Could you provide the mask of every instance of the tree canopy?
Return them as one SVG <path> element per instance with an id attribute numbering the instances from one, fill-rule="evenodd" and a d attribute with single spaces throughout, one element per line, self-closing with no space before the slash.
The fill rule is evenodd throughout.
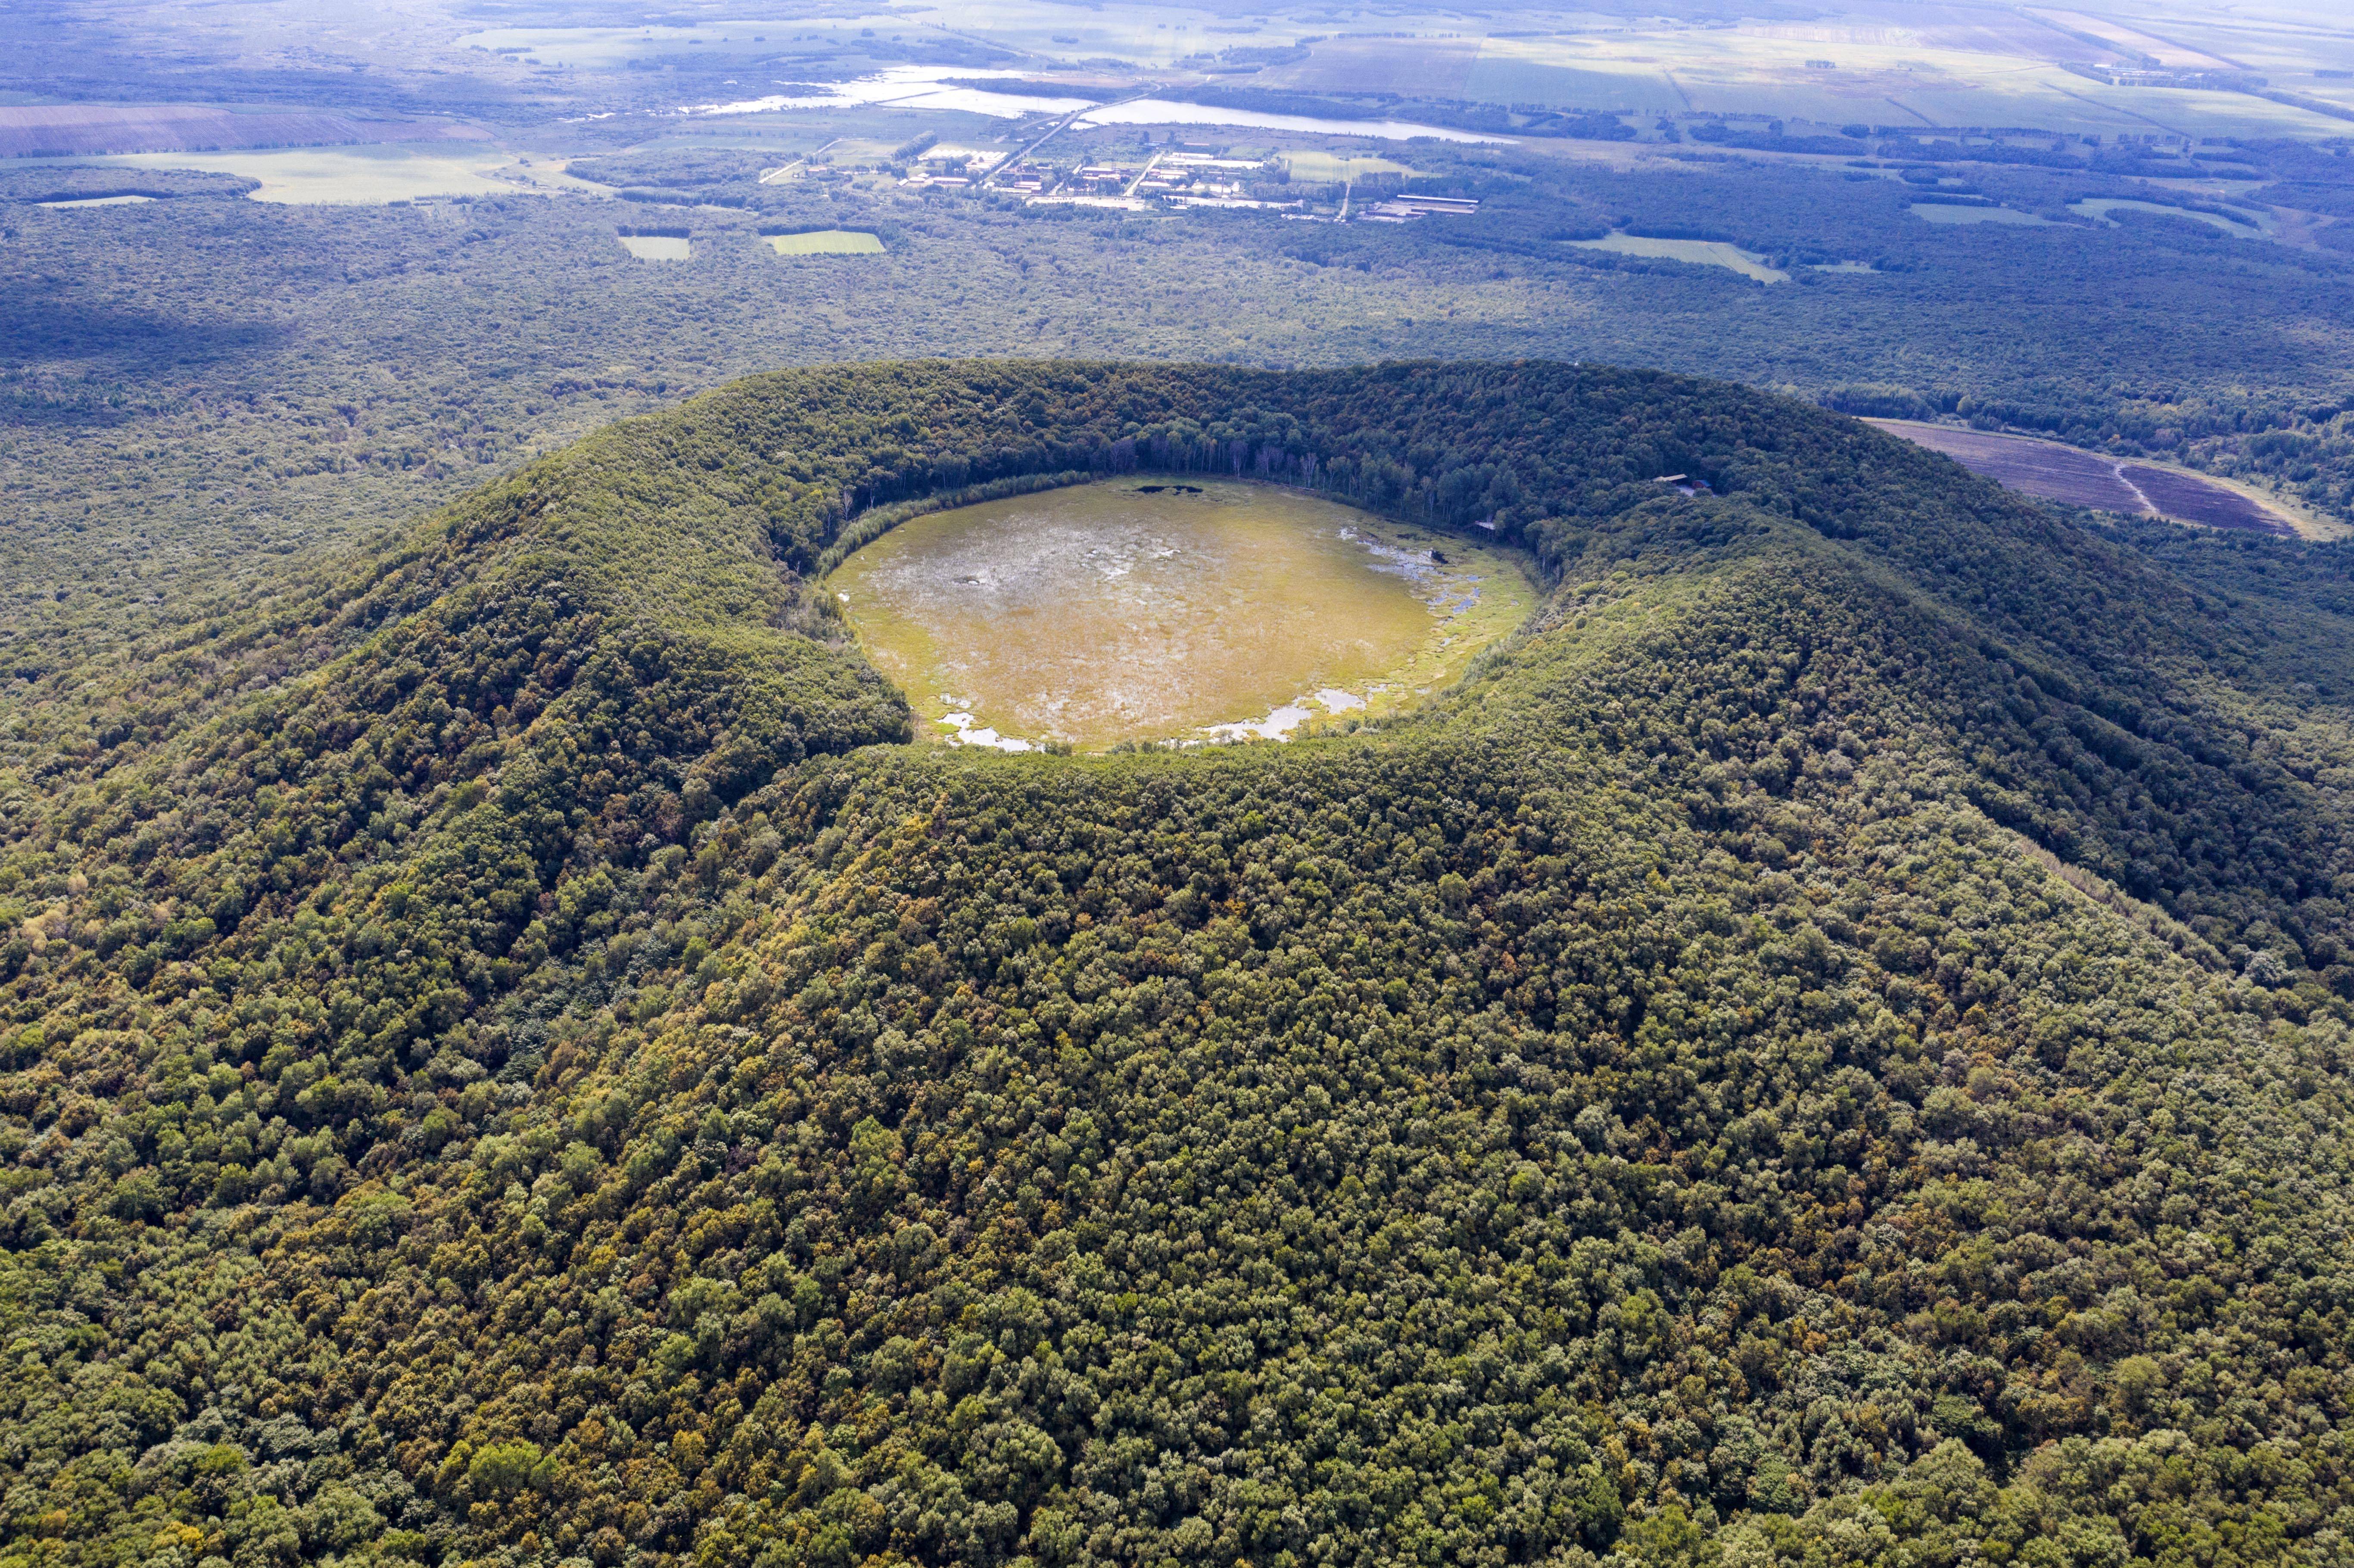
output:
<path id="1" fill-rule="evenodd" d="M 228 620 L 159 635 L 114 681 L 11 736 L 0 836 L 0 1538 L 6 1564 L 565 1562 L 653 1564 L 1826 1563 L 2229 1564 L 2343 1562 L 2353 1511 L 2348 1174 L 2349 677 L 2335 557 L 2270 541 L 2215 560 L 2155 529 L 2104 530 L 2015 500 L 1938 457 L 1796 401 L 1659 375 L 1529 362 L 1288 373 L 1100 364 L 930 362 L 773 374 L 608 429 Z M 891 520 L 984 491 L 1151 470 L 1304 484 L 1433 527 L 1490 527 L 1535 557 L 1549 591 L 1525 630 L 1413 719 L 1316 742 L 1088 758 L 991 758 L 910 745 L 907 707 L 846 641 L 813 575 Z"/>

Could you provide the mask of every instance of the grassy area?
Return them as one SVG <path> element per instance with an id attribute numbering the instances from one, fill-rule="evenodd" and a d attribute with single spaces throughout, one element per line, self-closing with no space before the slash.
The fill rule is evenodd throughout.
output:
<path id="1" fill-rule="evenodd" d="M 1349 183 L 1371 175 L 1390 174 L 1411 178 L 1416 172 L 1404 164 L 1375 155 L 1342 154 L 1310 149 L 1283 152 L 1278 158 L 1294 180 L 1319 183 Z"/>
<path id="2" fill-rule="evenodd" d="M 870 232 L 845 230 L 822 230 L 763 237 L 769 246 L 779 256 L 839 255 L 879 255 L 885 251 L 879 237 Z"/>
<path id="3" fill-rule="evenodd" d="M 493 176 L 514 162 L 511 154 L 489 145 L 476 147 L 440 143 L 364 146 L 130 154 L 105 160 L 115 165 L 142 169 L 197 170 L 259 181 L 254 200 L 292 205 L 375 205 L 434 196 L 509 196 L 517 192 L 517 184 Z"/>
<path id="4" fill-rule="evenodd" d="M 1788 283 L 1790 273 L 1766 264 L 1765 260 L 1725 241 L 1657 238 L 1615 233 L 1600 238 L 1568 242 L 1577 247 L 1631 256 L 1662 259 L 1723 268 L 1764 284 Z"/>

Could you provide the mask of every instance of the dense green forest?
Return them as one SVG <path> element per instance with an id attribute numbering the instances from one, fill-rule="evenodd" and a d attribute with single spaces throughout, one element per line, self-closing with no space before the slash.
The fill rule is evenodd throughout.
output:
<path id="1" fill-rule="evenodd" d="M 13 505 L 0 549 L 0 667 L 59 678 L 149 629 L 249 601 L 294 560 L 314 564 L 612 419 L 781 364 L 944 354 L 1060 354 L 1281 366 L 1363 363 L 1400 356 L 1595 359 L 1733 378 L 1864 413 L 1946 411 L 2279 484 L 2326 514 L 2353 507 L 2352 256 L 2231 238 L 2163 217 L 2103 229 L 2064 205 L 2097 194 L 2189 200 L 2123 175 L 1957 163 L 1978 192 L 2054 218 L 2052 228 L 1935 227 L 1908 213 L 1904 170 L 1805 167 L 1736 158 L 1618 171 L 1543 148 L 1399 151 L 1437 188 L 1483 196 L 1478 218 L 1337 228 L 1245 213 L 1151 218 L 909 192 L 846 166 L 762 186 L 782 151 L 611 146 L 577 169 L 649 202 L 516 196 L 387 207 L 294 207 L 247 200 L 238 180 L 33 162 L 0 170 L 0 466 Z M 1724 270 L 1577 250 L 1563 240 L 1612 228 L 1727 237 L 1791 266 L 1796 282 L 1765 288 Z M 883 233 L 885 257 L 779 260 L 756 239 L 761 227 L 823 223 Z M 808 127 L 806 152 L 844 129 L 890 147 L 927 131 L 989 143 L 1002 126 L 881 112 Z M 2232 151 L 2301 193 L 2354 188 L 2354 160 L 2281 146 Z M 616 229 L 646 223 L 691 228 L 691 261 L 642 263 L 620 248 Z M 49 210 L 37 201 L 134 185 L 166 197 L 140 206 Z M 1873 261 L 1879 273 L 1810 271 L 1816 260 Z M 1073 158 L 1116 142 L 1070 138 Z"/>
<path id="2" fill-rule="evenodd" d="M 1044 362 L 889 364 L 759 376 L 534 461 L 381 543 L 290 572 L 240 612 L 134 634 L 82 692 L 21 686 L 2 818 L 0 1563 L 1171 1564 L 1449 1563 L 2214 1565 L 2343 1563 L 2354 1515 L 2347 1033 L 2354 981 L 2345 571 L 2330 550 L 2058 516 L 1805 401 L 1661 375 L 1529 361 L 1298 372 Z M 907 710 L 844 640 L 808 576 L 859 514 L 1023 476 L 1150 471 L 1255 476 L 1442 528 L 1490 523 L 1542 562 L 1548 597 L 1524 633 L 1418 716 L 1325 741 L 1097 758 L 1000 758 L 906 746 Z M 1661 495 L 1660 471 L 1702 474 L 1715 494 Z"/>

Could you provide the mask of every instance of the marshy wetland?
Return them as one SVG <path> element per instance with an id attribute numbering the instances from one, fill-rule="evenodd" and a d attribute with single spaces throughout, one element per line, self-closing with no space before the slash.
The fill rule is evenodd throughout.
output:
<path id="1" fill-rule="evenodd" d="M 1453 683 L 1475 655 L 1519 626 L 1536 601 L 1530 579 L 1509 553 L 1454 535 L 1398 524 L 1305 493 L 1257 484 L 1128 478 L 1061 489 L 918 516 L 856 552 L 829 579 L 866 652 L 907 694 L 926 732 L 950 743 L 1027 749 L 1052 744 L 1095 750 L 1119 743 L 1272 739 L 1394 713 Z"/>

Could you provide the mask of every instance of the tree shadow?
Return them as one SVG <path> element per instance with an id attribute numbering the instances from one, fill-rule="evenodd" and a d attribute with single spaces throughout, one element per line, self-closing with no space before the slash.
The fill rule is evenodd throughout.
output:
<path id="1" fill-rule="evenodd" d="M 19 366 L 64 363 L 124 381 L 279 353 L 294 342 L 300 329 L 292 323 L 263 320 L 190 320 L 74 297 L 54 285 L 0 291 L 0 358 Z M 110 410 L 100 398 L 71 396 L 47 397 L 31 385 L 21 382 L 0 406 L 0 417 L 13 423 L 109 421 Z"/>

